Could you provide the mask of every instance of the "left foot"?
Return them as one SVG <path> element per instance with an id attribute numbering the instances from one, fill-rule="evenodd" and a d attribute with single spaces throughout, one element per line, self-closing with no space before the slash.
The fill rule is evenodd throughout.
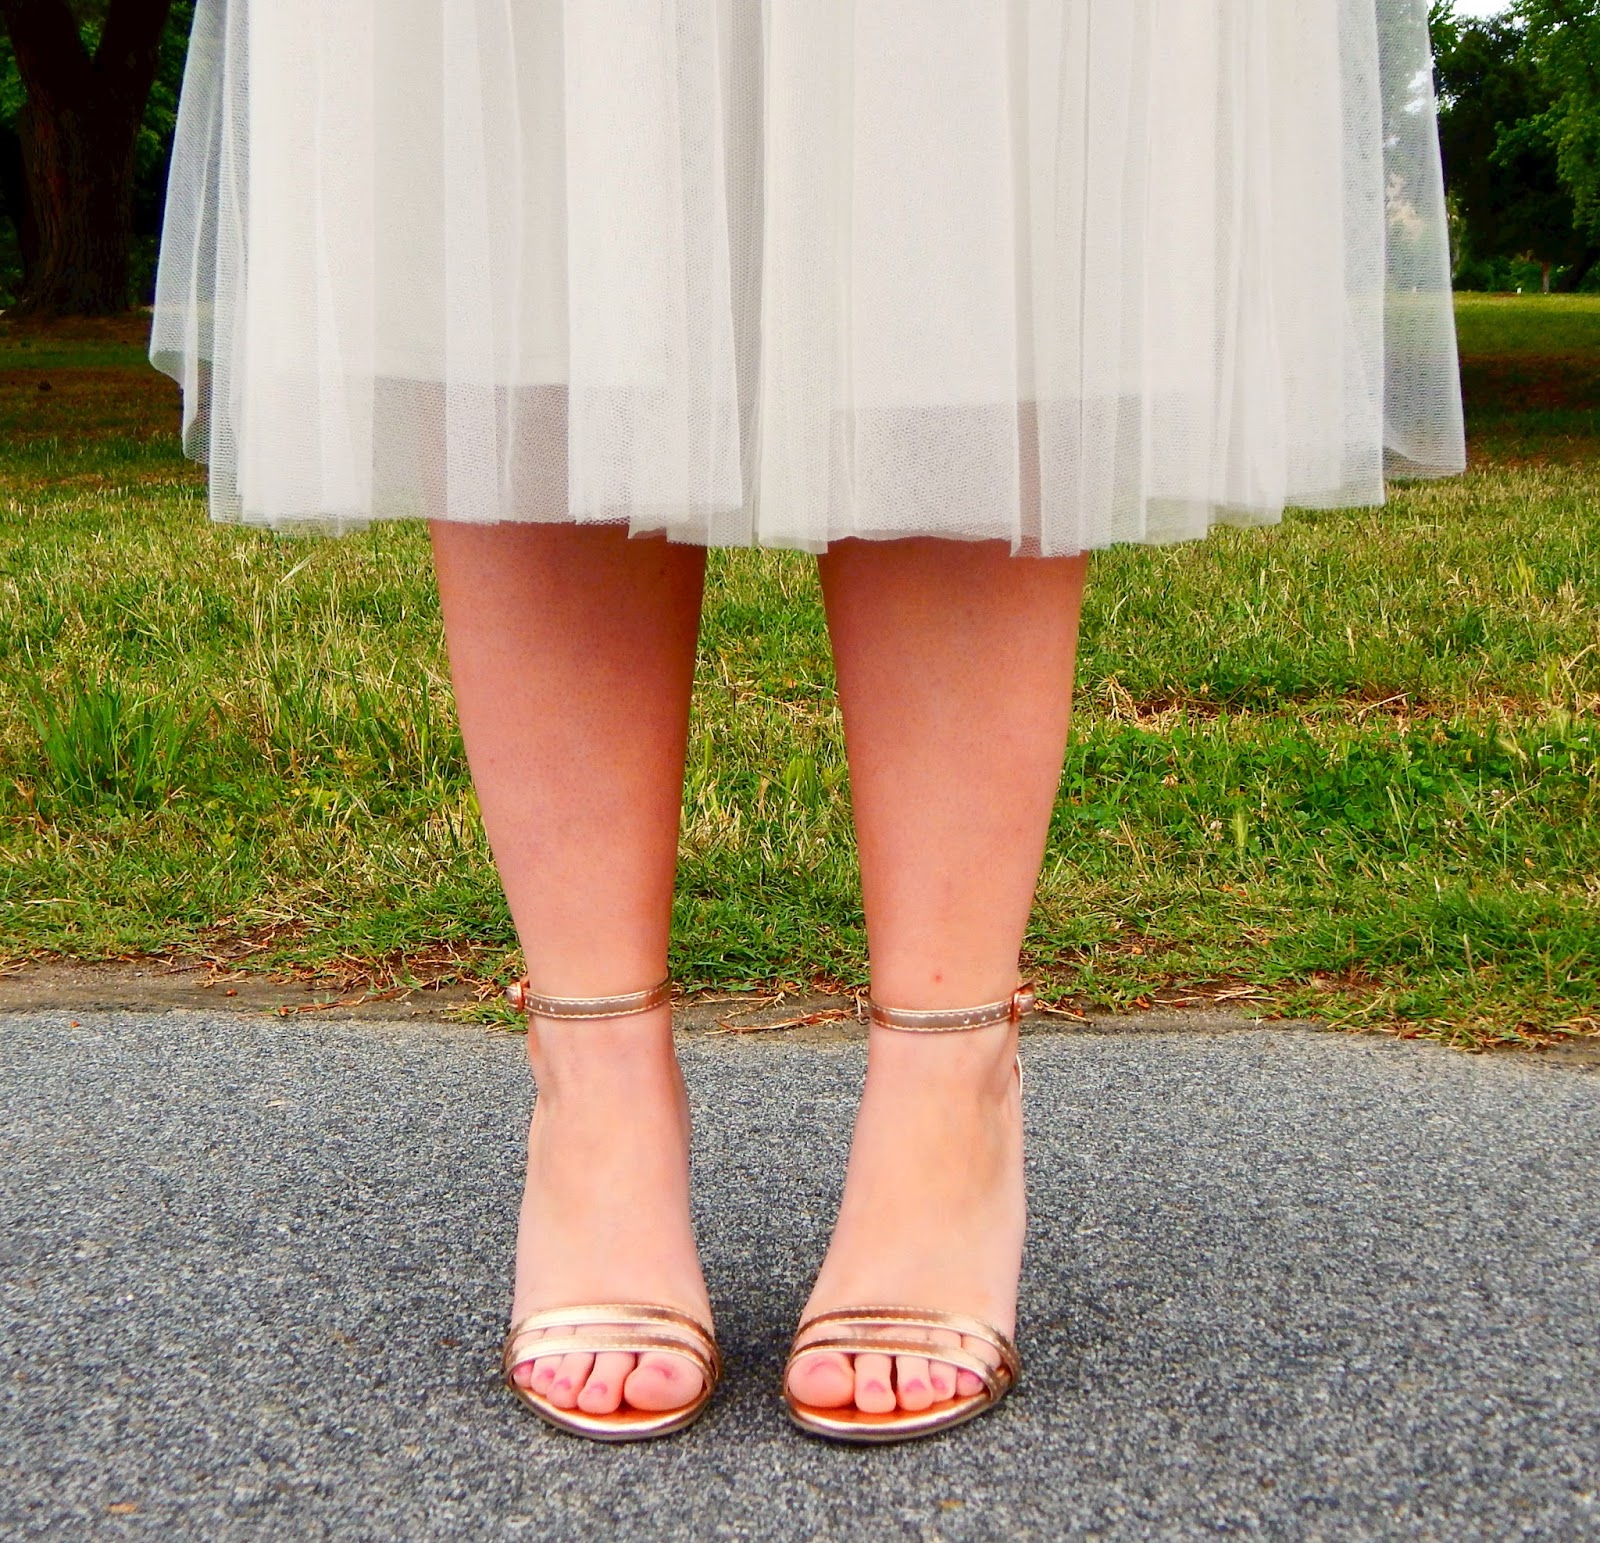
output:
<path id="1" fill-rule="evenodd" d="M 855 1130 L 842 1204 L 832 1240 L 803 1318 L 829 1310 L 889 1306 L 942 1310 L 982 1319 L 1009 1335 L 1013 1334 L 1025 1223 L 1021 1102 L 1015 1069 L 1015 1026 L 1003 1024 L 956 1033 L 920 1034 L 872 1028 L 868 1075 Z M 930 1357 L 822 1353 L 799 1362 L 788 1378 L 791 1391 L 801 1403 L 823 1409 L 855 1408 L 871 1414 L 918 1410 L 983 1391 L 976 1375 Z M 915 1330 L 930 1346 L 959 1344 L 994 1365 L 995 1350 L 982 1340 Z"/>

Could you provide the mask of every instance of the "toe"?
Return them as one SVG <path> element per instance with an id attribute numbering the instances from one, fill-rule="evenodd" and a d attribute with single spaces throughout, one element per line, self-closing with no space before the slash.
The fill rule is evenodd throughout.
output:
<path id="1" fill-rule="evenodd" d="M 592 1354 L 570 1353 L 561 1358 L 557 1372 L 550 1385 L 547 1396 L 557 1408 L 570 1409 L 577 1407 L 579 1395 L 593 1366 L 595 1358 Z"/>
<path id="2" fill-rule="evenodd" d="M 855 1391 L 855 1378 L 850 1359 L 841 1353 L 829 1352 L 806 1357 L 795 1364 L 788 1377 L 790 1391 L 799 1402 L 813 1408 L 830 1409 L 842 1408 L 852 1403 Z"/>
<path id="3" fill-rule="evenodd" d="M 994 1348 L 985 1340 L 966 1336 L 961 1343 L 969 1353 L 979 1357 L 993 1369 L 999 1364 Z M 982 1379 L 970 1371 L 962 1370 L 957 1375 L 957 1392 L 959 1396 L 966 1397 L 976 1396 L 984 1391 L 985 1385 Z"/>
<path id="4" fill-rule="evenodd" d="M 929 1381 L 934 1402 L 944 1402 L 954 1398 L 957 1391 L 957 1369 L 949 1362 L 930 1357 L 929 1364 Z M 962 1343 L 960 1336 L 952 1331 L 941 1331 L 933 1337 L 936 1345 L 958 1346 Z"/>
<path id="5" fill-rule="evenodd" d="M 634 1369 L 637 1357 L 626 1353 L 606 1352 L 598 1355 L 578 1397 L 577 1406 L 586 1413 L 604 1415 L 615 1413 L 623 1401 L 625 1382 Z"/>
<path id="6" fill-rule="evenodd" d="M 896 1358 L 894 1372 L 899 1408 L 908 1411 L 917 1412 L 929 1408 L 934 1401 L 930 1378 L 930 1362 L 924 1357 L 902 1355 Z"/>
<path id="7" fill-rule="evenodd" d="M 542 1333 L 526 1335 L 519 1340 L 518 1351 L 525 1358 L 511 1368 L 510 1376 L 513 1383 L 524 1391 L 530 1390 L 534 1384 L 538 1363 L 533 1354 L 538 1340 L 544 1337 Z"/>
<path id="8" fill-rule="evenodd" d="M 699 1369 L 684 1356 L 666 1353 L 647 1353 L 638 1359 L 638 1365 L 626 1379 L 624 1391 L 627 1402 L 634 1408 L 651 1412 L 664 1412 L 687 1406 L 699 1396 L 705 1385 Z"/>
<path id="9" fill-rule="evenodd" d="M 889 1355 L 873 1353 L 855 1356 L 855 1406 L 864 1413 L 881 1414 L 892 1412 L 898 1405 L 892 1382 L 892 1363 Z"/>

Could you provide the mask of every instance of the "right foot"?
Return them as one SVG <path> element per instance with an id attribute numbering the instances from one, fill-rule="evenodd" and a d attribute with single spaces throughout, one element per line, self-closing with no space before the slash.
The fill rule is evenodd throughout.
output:
<path id="1" fill-rule="evenodd" d="M 528 1173 L 519 1222 L 513 1324 L 541 1310 L 604 1302 L 648 1303 L 673 1308 L 711 1326 L 710 1306 L 691 1230 L 688 1193 L 689 1122 L 686 1092 L 672 1046 L 670 1007 L 622 1019 L 576 1022 L 530 1018 L 529 1053 L 539 1091 L 529 1135 Z M 538 1358 L 536 1338 L 519 1347 L 523 1359 L 511 1372 L 515 1383 L 560 1408 L 607 1416 L 625 1405 L 641 1411 L 666 1412 L 695 1402 L 705 1386 L 700 1372 L 689 1358 L 665 1352 L 580 1354 Z M 565 1338 L 582 1330 L 548 1330 Z"/>

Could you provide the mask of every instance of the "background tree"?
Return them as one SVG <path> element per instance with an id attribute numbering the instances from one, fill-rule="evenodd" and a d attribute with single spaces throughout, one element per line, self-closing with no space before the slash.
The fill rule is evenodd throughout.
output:
<path id="1" fill-rule="evenodd" d="M 1574 198 L 1576 223 L 1590 241 L 1600 244 L 1600 0 L 1518 0 L 1517 15 L 1526 23 L 1528 48 L 1553 100 L 1536 125 L 1554 151 L 1562 180 Z"/>
<path id="2" fill-rule="evenodd" d="M 109 314 L 129 305 L 135 174 L 147 104 L 159 70 L 173 0 L 0 0 L 0 20 L 5 24 L 22 100 L 14 105 L 14 141 L 0 140 L 0 184 L 16 229 L 25 272 L 12 314 Z"/>
<path id="3" fill-rule="evenodd" d="M 1578 228 L 1575 201 L 1544 123 L 1555 102 L 1548 79 L 1529 47 L 1529 31 L 1520 18 L 1458 19 L 1449 4 L 1438 4 L 1432 14 L 1439 89 L 1441 145 L 1460 248 L 1457 272 L 1498 259 L 1528 259 L 1541 267 L 1545 288 L 1559 269 L 1566 286 L 1576 287 L 1599 255 L 1596 241 Z"/>

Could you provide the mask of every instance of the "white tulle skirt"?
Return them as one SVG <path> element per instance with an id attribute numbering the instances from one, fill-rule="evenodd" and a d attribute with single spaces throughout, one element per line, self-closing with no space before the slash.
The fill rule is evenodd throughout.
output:
<path id="1" fill-rule="evenodd" d="M 1464 451 L 1426 7 L 1415 0 L 199 0 L 184 84 L 158 277 L 150 357 L 183 386 L 185 450 L 209 464 L 212 517 L 295 531 L 345 532 L 388 517 L 613 523 L 694 543 L 824 549 L 833 539 L 922 535 L 1007 540 L 1015 553 L 1054 554 L 1203 535 L 1213 523 L 1268 524 L 1287 507 L 1381 503 L 1385 478 L 1458 472 Z"/>

